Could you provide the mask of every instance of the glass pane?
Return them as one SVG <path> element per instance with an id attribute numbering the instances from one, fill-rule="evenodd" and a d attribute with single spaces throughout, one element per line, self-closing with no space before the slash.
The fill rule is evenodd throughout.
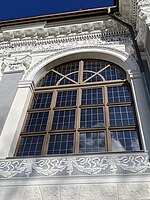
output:
<path id="1" fill-rule="evenodd" d="M 102 104 L 103 102 L 102 92 L 102 88 L 96 88 L 92 89 L 86 89 L 82 90 L 82 105 L 87 105 L 98 104 Z"/>
<path id="2" fill-rule="evenodd" d="M 117 102 L 115 103 L 122 102 L 131 102 L 132 98 L 131 97 L 131 93 L 129 88 L 126 84 L 125 86 L 109 87 L 108 88 L 108 98 L 110 103 L 114 103 Z"/>
<path id="3" fill-rule="evenodd" d="M 44 136 L 25 136 L 27 137 L 22 137 L 21 140 L 18 151 L 17 156 L 28 156 L 41 155 L 42 148 Z"/>
<path id="4" fill-rule="evenodd" d="M 46 75 L 44 76 L 38 84 L 37 86 L 40 87 L 47 86 L 51 86 L 56 85 L 56 84 L 61 77 L 61 76 L 51 71 Z"/>
<path id="5" fill-rule="evenodd" d="M 79 153 L 96 152 L 104 152 L 105 150 L 105 133 L 103 132 L 83 132 L 85 133 L 80 133 L 79 151 Z"/>
<path id="6" fill-rule="evenodd" d="M 114 107 L 110 107 L 109 110 L 110 122 L 110 126 L 131 126 L 136 124 L 135 122 L 135 118 L 132 106 L 118 106 Z"/>
<path id="7" fill-rule="evenodd" d="M 74 73 L 68 76 L 69 78 L 77 82 L 78 82 L 78 72 L 76 73 Z"/>
<path id="8" fill-rule="evenodd" d="M 101 77 L 98 75 L 95 76 L 87 81 L 88 82 L 98 82 L 103 81 Z"/>
<path id="9" fill-rule="evenodd" d="M 125 72 L 122 72 L 124 71 L 119 69 L 115 66 L 111 66 L 107 68 L 101 72 L 101 75 L 107 80 L 118 80 L 119 79 L 124 80 L 125 78 Z"/>
<path id="10" fill-rule="evenodd" d="M 75 120 L 75 110 L 63 110 L 61 111 L 55 111 L 54 114 L 53 122 L 52 126 L 52 130 L 63 130 L 72 129 L 74 128 Z"/>
<path id="11" fill-rule="evenodd" d="M 37 112 L 35 113 L 29 113 L 28 115 L 24 129 L 24 132 L 33 132 L 44 131 L 46 130 L 46 126 L 48 117 L 48 112 Z"/>
<path id="12" fill-rule="evenodd" d="M 65 78 L 64 78 L 60 81 L 59 85 L 64 85 L 71 84 L 75 84 L 75 83 Z"/>
<path id="13" fill-rule="evenodd" d="M 49 108 L 51 103 L 52 93 L 37 93 L 39 94 L 34 94 L 34 95 L 31 107 L 33 109 L 48 108 Z"/>
<path id="14" fill-rule="evenodd" d="M 46 154 L 64 154 L 73 153 L 73 149 L 74 135 L 73 133 L 70 133 L 66 134 L 60 134 L 50 135 L 49 145 L 48 149 L 48 153 Z"/>
<path id="15" fill-rule="evenodd" d="M 104 127 L 104 121 L 103 108 L 87 108 L 85 109 L 81 109 L 81 113 L 80 128 L 89 128 L 100 127 Z"/>
<path id="16" fill-rule="evenodd" d="M 56 107 L 71 106 L 76 106 L 76 101 L 77 91 L 75 90 L 71 90 L 73 91 L 66 91 L 58 92 L 57 98 Z"/>
<path id="17" fill-rule="evenodd" d="M 83 81 L 84 81 L 93 75 L 95 73 L 89 72 L 83 72 Z"/>
<path id="18" fill-rule="evenodd" d="M 79 61 L 76 61 L 72 62 L 66 63 L 55 68 L 55 70 L 59 72 L 64 75 L 66 75 L 72 72 L 78 71 L 79 69 Z"/>
<path id="19" fill-rule="evenodd" d="M 112 144 L 112 151 L 139 151 L 140 149 L 140 145 L 139 143 L 137 131 L 127 130 L 125 131 L 113 131 L 111 132 Z"/>
<path id="20" fill-rule="evenodd" d="M 98 60 L 86 60 L 88 61 L 84 61 L 84 70 L 88 70 L 98 72 L 99 71 L 106 65 L 105 62 Z"/>
<path id="21" fill-rule="evenodd" d="M 95 75 L 94 77 L 89 79 L 87 82 L 98 82 L 103 81 L 101 77 L 99 75 Z M 83 81 L 84 81 L 90 77 L 94 75 L 94 73 L 90 72 L 83 72 Z"/>

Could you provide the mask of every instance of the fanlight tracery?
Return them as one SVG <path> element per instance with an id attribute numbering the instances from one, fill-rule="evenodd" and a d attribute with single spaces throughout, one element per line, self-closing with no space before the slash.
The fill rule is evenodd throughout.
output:
<path id="1" fill-rule="evenodd" d="M 138 130 L 130 87 L 126 79 L 126 73 L 120 68 L 114 64 L 106 61 L 88 59 L 86 60 L 74 61 L 63 64 L 52 69 L 39 81 L 35 90 L 27 115 L 24 126 L 21 133 L 16 152 L 16 156 L 30 156 L 35 155 L 85 153 L 100 153 L 110 151 L 114 152 L 127 151 L 138 151 L 141 149 Z"/>

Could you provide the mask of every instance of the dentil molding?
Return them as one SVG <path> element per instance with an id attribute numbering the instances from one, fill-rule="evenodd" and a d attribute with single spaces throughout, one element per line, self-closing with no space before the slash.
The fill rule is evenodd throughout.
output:
<path id="1" fill-rule="evenodd" d="M 81 34 L 87 32 L 96 32 L 99 30 L 103 31 L 112 28 L 116 28 L 118 27 L 118 23 L 112 19 L 104 19 L 99 21 L 99 20 L 91 22 L 80 23 L 76 24 L 62 25 L 64 26 L 58 25 L 59 26 L 48 27 L 41 25 L 41 27 L 29 26 L 28 28 L 23 26 L 16 30 L 15 27 L 15 26 L 11 28 L 12 30 L 2 29 L 2 33 L 0 33 L 0 42 L 16 40 L 28 38 L 46 38 L 63 36 L 70 35 L 75 35 L 80 33 Z"/>
<path id="2" fill-rule="evenodd" d="M 37 53 L 43 53 L 47 52 L 54 51 L 79 45 L 83 46 L 84 45 L 108 44 L 126 44 L 130 42 L 127 33 L 128 35 L 128 29 L 116 28 L 115 30 L 113 29 L 109 29 L 103 32 L 99 31 L 98 31 L 94 33 L 88 33 L 72 35 L 50 38 L 42 38 L 36 39 L 38 38 L 27 39 L 25 40 L 21 39 L 17 41 L 6 42 L 0 44 L 0 57 L 6 56 L 15 53 L 24 53 L 28 52 Z"/>

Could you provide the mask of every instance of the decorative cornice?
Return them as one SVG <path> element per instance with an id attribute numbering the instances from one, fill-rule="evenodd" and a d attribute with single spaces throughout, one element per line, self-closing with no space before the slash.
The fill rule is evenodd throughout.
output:
<path id="1" fill-rule="evenodd" d="M 7 56 L 11 54 L 12 53 L 24 53 L 28 52 L 37 53 L 41 53 L 53 51 L 57 51 L 65 48 L 69 48 L 73 46 L 89 44 L 97 45 L 102 44 L 120 44 L 129 43 L 129 39 L 127 36 L 128 32 L 126 29 L 122 29 L 116 28 L 116 30 L 112 29 L 110 29 L 104 32 L 90 33 L 80 34 L 76 35 L 53 38 L 42 39 L 35 39 L 37 38 L 32 39 L 15 41 L 11 41 L 10 43 L 5 43 L 0 45 L 0 52 L 1 56 Z"/>
<path id="2" fill-rule="evenodd" d="M 128 153 L 123 155 L 95 155 L 73 156 L 58 157 L 38 158 L 25 159 L 1 160 L 0 163 L 0 178 L 27 177 L 35 177 L 60 176 L 69 176 L 67 175 L 76 176 L 87 176 L 107 175 L 115 174 L 116 175 L 123 175 L 136 174 L 140 173 L 142 174 L 146 173 L 150 173 L 150 164 L 148 160 L 148 155 L 142 153 L 138 154 L 134 153 L 132 154 Z"/>
<path id="3" fill-rule="evenodd" d="M 68 38 L 72 36 L 76 39 L 76 35 L 78 37 L 87 34 L 93 34 L 98 33 L 104 37 L 106 38 L 109 37 L 121 35 L 127 34 L 127 30 L 118 23 L 112 19 L 110 19 L 106 17 L 105 19 L 89 22 L 80 23 L 67 25 L 61 25 L 49 27 L 44 24 L 43 26 L 43 24 L 36 26 L 35 25 L 27 27 L 22 27 L 7 29 L 2 29 L 1 33 L 0 34 L 0 49 L 11 49 L 12 53 L 17 47 L 18 51 L 22 51 L 23 51 L 23 47 L 21 50 L 19 50 L 19 47 L 22 47 L 22 44 L 25 44 L 28 40 L 28 44 L 33 41 L 34 41 L 34 45 L 37 46 L 38 44 L 37 40 L 41 40 L 45 39 L 47 40 L 51 39 L 59 41 L 60 37 L 61 38 L 67 37 Z M 141 30 L 143 30 L 143 26 L 140 25 L 140 20 L 141 16 L 140 12 L 145 13 L 147 8 L 150 7 L 150 3 L 149 0 L 121 0 L 120 3 L 120 10 L 122 17 L 123 20 L 126 21 L 134 26 L 138 25 L 137 26 L 137 30 L 141 29 L 139 32 L 138 38 L 141 38 Z M 4 53 L 2 52 L 0 51 L 0 53 Z"/>
<path id="4" fill-rule="evenodd" d="M 118 26 L 117 22 L 112 19 L 104 19 L 100 21 L 88 22 L 76 24 L 65 25 L 61 26 L 47 27 L 40 26 L 42 27 L 35 27 L 25 28 L 23 27 L 17 30 L 16 29 L 8 30 L 2 30 L 2 33 L 0 33 L 0 41 L 2 42 L 7 41 L 18 40 L 28 38 L 45 38 L 56 37 L 72 35 L 80 34 L 88 32 L 88 33 L 91 32 L 103 31 L 108 29 L 117 28 Z"/>

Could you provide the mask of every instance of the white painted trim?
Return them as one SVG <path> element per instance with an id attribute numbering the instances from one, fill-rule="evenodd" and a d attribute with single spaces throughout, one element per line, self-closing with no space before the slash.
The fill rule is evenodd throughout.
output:
<path id="1" fill-rule="evenodd" d="M 64 62 L 67 62 L 76 59 L 90 58 L 107 60 L 108 61 L 113 62 L 121 67 L 127 72 L 127 70 L 129 70 L 133 71 L 138 69 L 138 65 L 134 59 L 128 54 L 122 51 L 120 51 L 114 48 L 111 48 L 107 46 L 96 47 L 92 47 L 88 46 L 89 47 L 81 47 L 75 48 L 59 51 L 41 60 L 29 69 L 27 73 L 24 75 L 23 80 L 32 80 L 36 83 L 37 81 L 44 73 L 45 72 L 52 67 L 54 67 Z"/>
<path id="2" fill-rule="evenodd" d="M 70 176 L 70 177 L 65 176 L 63 177 L 57 177 L 53 178 L 49 177 L 44 178 L 38 177 L 40 178 L 18 178 L 11 180 L 10 179 L 4 180 L 1 179 L 0 184 L 1 187 L 8 186 L 23 186 L 42 185 L 58 185 L 83 184 L 91 184 L 118 183 L 138 183 L 149 182 L 150 178 L 150 175 L 148 174 L 140 175 L 110 175 L 94 176 L 90 176 L 84 177 L 80 176 L 74 177 Z"/>
<path id="3" fill-rule="evenodd" d="M 10 110 L 4 126 L 0 137 L 0 158 L 5 158 L 9 156 L 13 156 L 16 146 L 20 133 L 25 116 L 32 93 L 34 86 L 31 84 L 33 83 L 28 81 L 23 83 L 20 83 L 17 92 Z M 21 101 L 20 99 L 21 97 Z"/>

